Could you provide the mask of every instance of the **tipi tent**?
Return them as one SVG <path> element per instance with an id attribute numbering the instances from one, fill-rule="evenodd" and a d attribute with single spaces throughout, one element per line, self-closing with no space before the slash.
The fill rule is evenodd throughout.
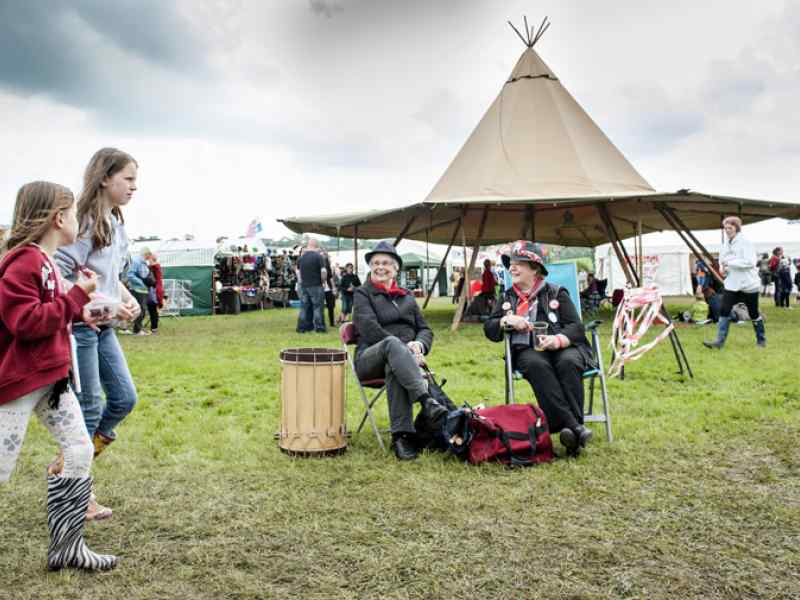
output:
<path id="1" fill-rule="evenodd" d="M 503 243 L 521 237 L 531 237 L 541 242 L 572 246 L 597 246 L 615 238 L 623 239 L 644 233 L 676 228 L 694 230 L 718 228 L 722 215 L 738 214 L 745 224 L 775 217 L 800 218 L 800 205 L 705 194 L 688 190 L 657 192 L 633 167 L 570 94 L 533 48 L 538 38 L 527 33 L 523 52 L 497 97 L 440 179 L 423 202 L 395 209 L 283 219 L 279 220 L 295 232 L 376 239 L 399 237 L 449 244 L 456 227 L 463 227 L 464 237 L 469 245 Z"/>

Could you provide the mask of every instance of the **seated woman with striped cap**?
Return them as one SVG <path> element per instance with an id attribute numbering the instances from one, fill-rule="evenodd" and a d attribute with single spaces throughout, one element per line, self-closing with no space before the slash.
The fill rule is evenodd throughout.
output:
<path id="1" fill-rule="evenodd" d="M 495 342 L 502 342 L 506 333 L 511 336 L 512 364 L 531 385 L 539 405 L 547 417 L 551 433 L 560 432 L 560 439 L 570 455 L 577 455 L 592 437 L 592 431 L 583 425 L 584 401 L 583 372 L 592 366 L 592 352 L 579 315 L 566 289 L 544 281 L 548 272 L 533 242 L 520 240 L 511 245 L 510 255 L 502 255 L 503 264 L 510 272 L 513 284 L 483 326 L 487 338 Z M 546 332 L 540 334 L 534 339 L 534 323 L 546 324 Z"/>

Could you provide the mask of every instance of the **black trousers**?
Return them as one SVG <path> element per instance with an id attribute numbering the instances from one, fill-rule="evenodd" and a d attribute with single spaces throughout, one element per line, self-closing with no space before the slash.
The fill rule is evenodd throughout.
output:
<path id="1" fill-rule="evenodd" d="M 133 333 L 139 333 L 142 329 L 142 325 L 145 313 L 147 309 L 147 293 L 145 292 L 132 291 L 131 294 L 137 301 L 140 307 L 140 312 L 133 323 Z"/>
<path id="2" fill-rule="evenodd" d="M 582 375 L 586 368 L 585 359 L 576 347 L 568 347 L 562 350 L 538 352 L 530 348 L 515 351 L 514 360 L 515 367 L 531 385 L 539 405 L 547 417 L 550 431 L 554 433 L 566 428 L 574 429 L 577 425 L 583 423 L 584 405 L 584 390 Z"/>
<path id="3" fill-rule="evenodd" d="M 721 317 L 729 318 L 731 315 L 731 311 L 734 305 L 741 302 L 745 304 L 748 310 L 749 318 L 753 321 L 757 320 L 760 316 L 758 307 L 759 291 L 748 293 L 740 291 L 731 291 L 727 289 L 723 291 L 720 313 Z"/>
<path id="4" fill-rule="evenodd" d="M 325 291 L 325 300 L 327 308 L 329 319 L 329 323 L 331 327 L 335 327 L 334 314 L 336 301 L 336 297 L 332 291 Z"/>
<path id="5" fill-rule="evenodd" d="M 148 302 L 147 307 L 150 319 L 150 325 L 151 331 L 157 330 L 159 321 L 159 312 L 158 305 L 153 303 Z"/>

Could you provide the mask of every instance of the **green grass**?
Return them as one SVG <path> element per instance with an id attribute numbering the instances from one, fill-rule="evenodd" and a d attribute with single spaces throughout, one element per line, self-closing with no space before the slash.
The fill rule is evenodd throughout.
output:
<path id="1" fill-rule="evenodd" d="M 119 569 L 107 574 L 47 573 L 44 567 L 47 542 L 44 468 L 56 449 L 43 427 L 32 421 L 15 477 L 0 492 L 3 506 L 0 524 L 0 599 L 323 598 L 800 598 L 800 386 L 797 345 L 800 310 L 781 312 L 766 305 L 769 348 L 756 351 L 751 325 L 733 326 L 727 347 L 721 352 L 702 349 L 701 340 L 714 336 L 711 327 L 679 329 L 696 378 L 680 379 L 668 342 L 628 367 L 625 381 L 612 380 L 609 388 L 616 440 L 609 445 L 600 427 L 590 448 L 581 457 L 526 470 L 510 470 L 496 465 L 468 466 L 440 454 L 427 454 L 411 465 L 382 454 L 369 430 L 353 438 L 345 455 L 323 459 L 290 458 L 279 451 L 273 436 L 279 421 L 280 348 L 338 343 L 335 333 L 314 337 L 294 334 L 294 309 L 165 321 L 160 337 L 122 339 L 140 394 L 139 405 L 118 431 L 119 439 L 94 465 L 99 498 L 116 511 L 111 521 L 87 526 L 87 539 L 94 549 L 119 553 L 123 559 Z M 428 317 L 437 334 L 431 366 L 449 380 L 445 389 L 456 402 L 500 404 L 503 396 L 501 346 L 484 340 L 480 326 L 465 324 L 457 334 L 449 331 L 452 305 L 435 303 Z M 362 411 L 352 383 L 348 381 L 348 424 L 354 428 Z M 517 384 L 518 397 L 531 398 L 527 384 Z M 601 331 L 605 344 L 610 332 L 608 318 Z M 377 411 L 385 426 L 386 408 Z"/>

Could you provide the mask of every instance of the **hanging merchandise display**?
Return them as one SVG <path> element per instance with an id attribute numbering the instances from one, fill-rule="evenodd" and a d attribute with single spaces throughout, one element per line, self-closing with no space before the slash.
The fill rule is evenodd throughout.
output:
<path id="1" fill-rule="evenodd" d="M 619 376 L 624 365 L 628 362 L 637 360 L 670 334 L 674 328 L 674 324 L 662 314 L 662 297 L 657 287 L 647 287 L 643 288 L 627 288 L 623 300 L 619 305 L 614 319 L 611 340 L 611 346 L 614 358 L 609 368 L 609 377 Z M 653 340 L 639 347 L 639 345 L 650 327 L 655 322 L 663 324 L 664 328 Z"/>

